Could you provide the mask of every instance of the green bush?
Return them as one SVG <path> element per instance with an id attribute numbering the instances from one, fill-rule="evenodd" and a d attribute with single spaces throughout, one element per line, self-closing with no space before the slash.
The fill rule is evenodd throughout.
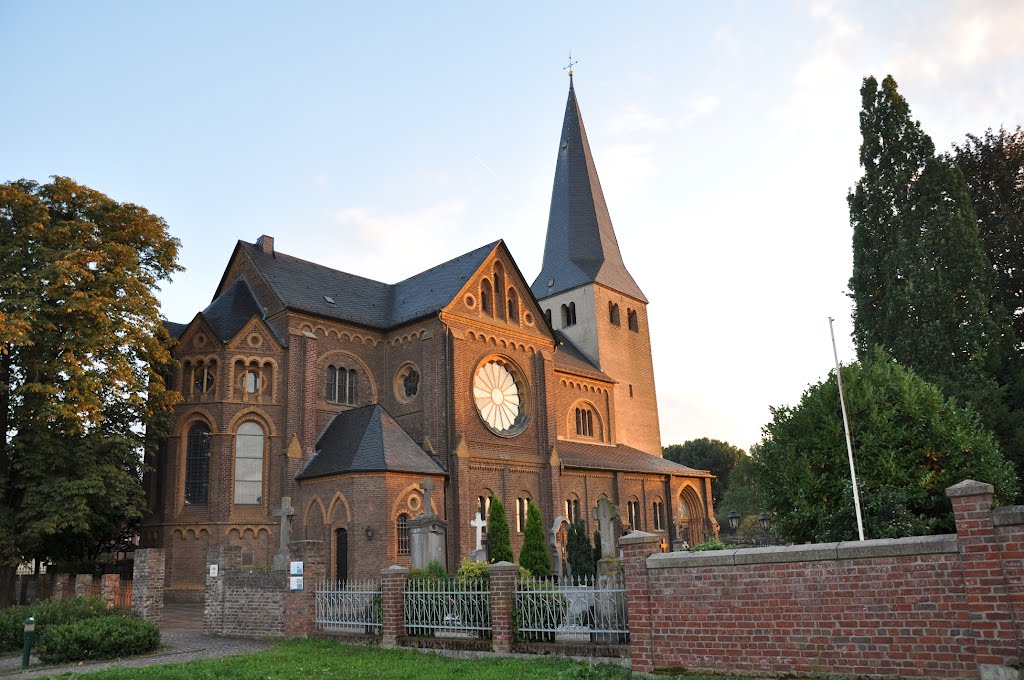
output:
<path id="1" fill-rule="evenodd" d="M 64 600 L 48 600 L 29 606 L 16 607 L 0 610 L 0 652 L 19 651 L 23 646 L 24 621 L 32 615 L 36 620 L 36 635 L 40 637 L 49 626 L 66 624 L 88 619 L 111 616 L 114 612 L 105 608 L 103 601 L 98 597 L 85 598 L 78 597 Z"/>
<path id="2" fill-rule="evenodd" d="M 690 547 L 688 551 L 707 551 L 731 549 L 734 547 L 726 544 L 717 538 L 711 538 L 704 542 Z"/>
<path id="3" fill-rule="evenodd" d="M 445 567 L 440 561 L 435 560 L 429 563 L 426 568 L 421 568 L 411 569 L 407 578 L 413 580 L 428 580 L 430 581 L 447 579 L 449 576 Z"/>
<path id="4" fill-rule="evenodd" d="M 546 544 L 543 520 L 539 508 L 530 499 L 528 506 L 524 543 L 520 553 L 520 563 L 538 576 L 551 576 L 551 557 Z"/>
<path id="5" fill-rule="evenodd" d="M 38 656 L 47 663 L 62 663 L 74 661 L 109 659 L 147 653 L 157 649 L 160 644 L 160 632 L 153 623 L 132 616 L 114 615 L 49 626 L 39 638 Z"/>

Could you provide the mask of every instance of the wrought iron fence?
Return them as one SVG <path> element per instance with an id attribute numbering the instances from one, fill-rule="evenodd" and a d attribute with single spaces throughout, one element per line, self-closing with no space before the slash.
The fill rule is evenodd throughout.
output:
<path id="1" fill-rule="evenodd" d="M 527 579 L 517 580 L 515 592 L 517 633 L 520 639 L 532 641 L 558 641 L 620 643 L 628 641 L 628 625 L 626 615 L 625 583 L 622 576 L 592 576 L 555 580 Z"/>
<path id="2" fill-rule="evenodd" d="M 447 637 L 491 637 L 491 618 L 489 581 L 485 579 L 407 579 L 404 592 L 405 627 L 408 635 Z"/>
<path id="3" fill-rule="evenodd" d="M 317 583 L 315 593 L 315 617 L 314 622 L 318 629 L 336 632 L 379 634 L 382 627 L 382 597 L 381 582 L 378 578 L 364 580 L 330 581 L 321 581 Z"/>

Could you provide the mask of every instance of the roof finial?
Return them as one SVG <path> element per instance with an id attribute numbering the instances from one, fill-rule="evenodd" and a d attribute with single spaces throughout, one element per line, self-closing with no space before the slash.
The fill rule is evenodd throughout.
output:
<path id="1" fill-rule="evenodd" d="M 570 48 L 569 55 L 569 62 L 567 66 L 562 68 L 564 70 L 568 70 L 568 74 L 571 80 L 573 76 L 573 72 L 572 67 L 579 62 L 578 60 L 574 61 L 572 59 L 571 50 Z"/>

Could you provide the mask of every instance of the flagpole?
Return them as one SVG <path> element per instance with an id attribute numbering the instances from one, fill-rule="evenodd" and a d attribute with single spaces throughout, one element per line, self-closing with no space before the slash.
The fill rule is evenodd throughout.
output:
<path id="1" fill-rule="evenodd" d="M 840 365 L 836 348 L 833 326 L 833 317 L 828 317 L 833 350 L 835 360 L 836 372 L 845 432 L 850 471 L 853 487 L 853 491 L 859 540 L 865 541 L 859 494 L 854 462 L 851 437 L 842 386 Z"/>

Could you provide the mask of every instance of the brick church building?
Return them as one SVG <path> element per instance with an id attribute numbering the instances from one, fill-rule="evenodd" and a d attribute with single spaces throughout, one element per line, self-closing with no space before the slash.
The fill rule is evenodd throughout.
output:
<path id="1" fill-rule="evenodd" d="M 271 565 L 279 542 L 279 519 L 272 514 L 288 496 L 294 509 L 291 537 L 326 541 L 331 578 L 368 577 L 389 565 L 410 563 L 409 520 L 423 513 L 423 480 L 433 480 L 432 510 L 447 521 L 447 563 L 452 570 L 475 548 L 474 514 L 499 497 L 505 505 L 516 555 L 521 548 L 528 500 L 538 504 L 548 528 L 559 518 L 583 520 L 593 532 L 591 510 L 602 496 L 615 501 L 622 515 L 618 532 L 634 528 L 662 534 L 665 540 L 698 542 L 718 528 L 711 513 L 710 474 L 663 460 L 645 296 L 622 260 L 571 81 L 559 145 L 542 270 L 531 285 L 502 241 L 490 243 L 393 285 L 374 281 L 284 254 L 270 235 L 236 245 L 209 306 L 187 324 L 167 324 L 176 341 L 173 386 L 181 392 L 175 423 L 147 481 L 151 513 L 142 530 L 142 545 L 166 548 L 168 598 L 189 599 L 200 596 L 204 583 L 206 547 L 219 544 L 240 545 L 245 566 Z"/>

